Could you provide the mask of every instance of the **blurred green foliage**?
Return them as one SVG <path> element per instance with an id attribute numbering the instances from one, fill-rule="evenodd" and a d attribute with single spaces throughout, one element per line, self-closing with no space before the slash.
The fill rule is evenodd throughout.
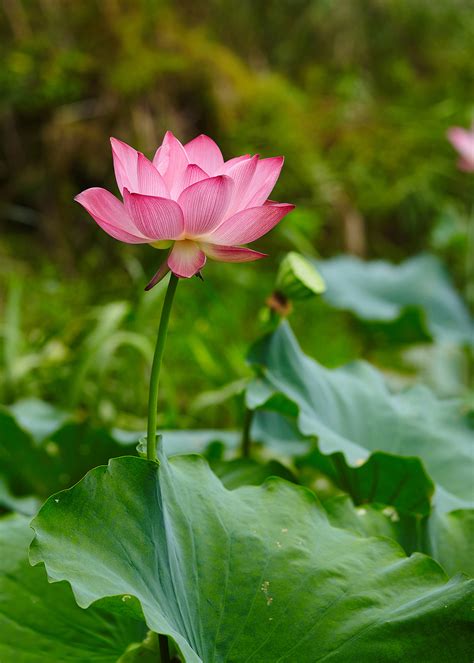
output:
<path id="1" fill-rule="evenodd" d="M 350 0 L 180 1 L 160 0 L 69 2 L 65 0 L 5 0 L 0 11 L 0 227 L 0 307 L 2 314 L 2 400 L 10 402 L 20 395 L 36 395 L 66 406 L 81 406 L 103 419 L 133 426 L 144 416 L 150 348 L 156 329 L 161 290 L 142 296 L 141 288 L 156 269 L 160 255 L 150 248 L 123 246 L 104 235 L 71 199 L 88 185 L 115 188 L 108 137 L 113 134 L 151 155 L 169 128 L 184 141 L 203 131 L 218 140 L 226 157 L 245 152 L 286 155 L 286 165 L 273 197 L 299 206 L 260 246 L 272 255 L 266 264 L 234 266 L 207 265 L 204 284 L 194 281 L 180 285 L 168 349 L 162 393 L 167 406 L 159 425 L 229 425 L 241 411 L 240 399 L 209 412 L 192 406 L 198 394 L 246 376 L 242 361 L 246 348 L 262 329 L 258 314 L 272 288 L 278 260 L 288 248 L 326 257 L 340 251 L 397 260 L 431 246 L 446 259 L 460 289 L 467 291 L 469 279 L 468 230 L 473 191 L 470 175 L 456 171 L 456 157 L 445 137 L 448 126 L 469 123 L 472 112 L 474 19 L 470 0 Z M 293 324 L 305 348 L 330 367 L 375 351 L 351 317 L 317 300 L 295 309 Z"/>

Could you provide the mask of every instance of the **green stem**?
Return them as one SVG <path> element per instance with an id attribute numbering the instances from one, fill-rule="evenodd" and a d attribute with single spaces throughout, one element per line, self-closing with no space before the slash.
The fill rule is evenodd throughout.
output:
<path id="1" fill-rule="evenodd" d="M 154 354 L 151 372 L 149 391 L 148 412 L 147 441 L 147 459 L 151 461 L 156 461 L 156 432 L 159 378 L 167 331 L 171 309 L 179 278 L 172 273 L 171 274 L 162 309 L 156 344 Z M 161 663 L 170 663 L 170 656 L 167 636 L 162 635 L 158 635 L 160 658 Z"/>
<path id="2" fill-rule="evenodd" d="M 168 640 L 167 636 L 163 635 L 159 635 L 159 641 L 160 659 L 160 663 L 171 663 Z"/>
<path id="3" fill-rule="evenodd" d="M 156 432 L 159 378 L 170 313 L 179 278 L 172 273 L 171 275 L 163 304 L 151 372 L 149 391 L 148 412 L 147 441 L 147 459 L 151 461 L 156 461 Z"/>

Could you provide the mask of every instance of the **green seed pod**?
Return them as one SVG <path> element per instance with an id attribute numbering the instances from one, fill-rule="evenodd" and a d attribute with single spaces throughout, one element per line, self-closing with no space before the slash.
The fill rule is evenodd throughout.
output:
<path id="1" fill-rule="evenodd" d="M 275 287 L 276 292 L 291 300 L 303 300 L 325 292 L 326 286 L 324 280 L 312 263 L 306 258 L 300 254 L 295 252 L 290 252 L 285 257 L 281 263 L 277 276 Z"/>

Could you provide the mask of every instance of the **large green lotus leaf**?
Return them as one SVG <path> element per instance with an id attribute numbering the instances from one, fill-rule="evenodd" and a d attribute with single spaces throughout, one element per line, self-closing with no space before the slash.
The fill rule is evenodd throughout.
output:
<path id="1" fill-rule="evenodd" d="M 18 401 L 9 407 L 8 411 L 13 414 L 18 425 L 25 431 L 29 433 L 38 444 L 52 435 L 68 421 L 74 421 L 72 414 L 43 401 L 33 398 L 29 398 Z"/>
<path id="2" fill-rule="evenodd" d="M 112 459 L 107 467 L 96 468 L 74 487 L 49 498 L 32 524 L 37 534 L 31 549 L 31 563 L 44 562 L 51 580 L 69 580 L 81 607 L 104 597 L 127 595 L 139 598 L 149 629 L 170 635 L 178 645 L 185 663 L 254 661 L 259 663 L 292 662 L 390 663 L 403 660 L 429 663 L 469 661 L 472 584 L 458 576 L 450 581 L 432 559 L 418 555 L 407 559 L 399 546 L 388 539 L 364 538 L 330 525 L 325 512 L 310 491 L 280 479 L 269 479 L 264 485 L 227 491 L 200 456 L 175 456 L 168 461 L 161 454 L 160 465 L 135 457 Z"/>
<path id="3" fill-rule="evenodd" d="M 134 451 L 134 444 L 124 444 L 104 428 L 95 428 L 87 421 L 76 421 L 70 416 L 54 416 L 54 410 L 45 404 L 37 401 L 31 401 L 11 410 L 4 407 L 0 408 L 0 472 L 12 495 L 19 497 L 34 495 L 40 498 L 44 498 L 61 489 L 78 481 L 88 469 L 100 463 L 107 462 L 108 458 Z M 4 498 L 3 504 L 8 507 L 8 502 Z"/>
<path id="4" fill-rule="evenodd" d="M 355 467 L 349 466 L 343 453 L 337 452 L 330 454 L 322 453 L 317 445 L 304 457 L 294 459 L 301 476 L 303 484 L 311 486 L 315 472 L 324 474 L 345 492 L 349 493 L 358 504 L 375 502 L 396 507 L 401 513 L 420 516 L 427 515 L 432 507 L 434 485 L 427 475 L 420 458 L 399 456 L 382 452 L 373 452 L 367 460 L 358 460 Z"/>
<path id="5" fill-rule="evenodd" d="M 263 462 L 252 459 L 242 458 L 237 458 L 230 460 L 217 460 L 210 463 L 213 471 L 220 479 L 225 487 L 230 490 L 243 486 L 254 485 L 259 485 L 265 481 L 268 477 L 280 477 L 290 481 L 297 482 L 296 476 L 286 467 L 276 460 L 271 460 L 267 462 Z"/>
<path id="6" fill-rule="evenodd" d="M 398 513 L 393 507 L 366 504 L 355 506 L 348 495 L 340 495 L 325 501 L 324 506 L 333 525 L 354 531 L 364 536 L 387 536 L 399 542 L 408 554 L 417 551 L 428 554 L 438 561 L 449 575 L 462 572 L 474 578 L 474 510 L 461 510 L 448 513 L 439 513 L 435 508 L 428 517 L 422 518 Z"/>
<path id="7" fill-rule="evenodd" d="M 68 413 L 49 404 L 36 399 L 24 399 L 0 412 L 6 411 L 12 414 L 18 426 L 30 435 L 39 446 L 47 440 L 53 440 L 69 436 L 69 428 L 66 428 L 67 434 L 59 435 L 60 431 L 68 422 L 78 424 L 77 420 L 72 413 Z M 191 453 L 205 451 L 209 444 L 215 441 L 221 441 L 227 448 L 232 449 L 236 448 L 240 440 L 240 433 L 237 431 L 213 429 L 202 429 L 200 430 L 169 430 L 163 431 L 163 442 L 166 453 L 170 455 L 177 453 Z M 144 435 L 144 431 L 126 431 L 115 427 L 107 431 L 115 446 L 115 451 L 121 455 L 135 447 L 139 439 Z M 76 450 L 79 454 L 86 455 L 87 442 L 83 442 L 80 435 L 74 436 L 79 440 L 80 448 Z M 95 428 L 90 422 L 86 421 L 84 426 L 86 430 Z"/>
<path id="8" fill-rule="evenodd" d="M 318 449 L 313 453 L 312 462 L 322 470 L 339 478 L 340 486 L 357 500 L 395 505 L 402 511 L 425 514 L 429 511 L 430 485 L 425 469 L 436 485 L 435 503 L 440 512 L 471 507 L 474 501 L 473 468 L 473 432 L 468 417 L 463 417 L 459 401 L 437 399 L 428 389 L 418 386 L 398 394 L 389 391 L 380 373 L 367 363 L 358 362 L 336 369 L 327 369 L 302 353 L 290 328 L 286 322 L 254 346 L 250 359 L 260 375 L 247 390 L 247 403 L 250 408 L 264 407 L 281 411 L 281 401 L 285 399 L 296 406 L 298 430 L 305 436 L 318 436 Z"/>
<path id="9" fill-rule="evenodd" d="M 445 513 L 433 508 L 427 516 L 413 515 L 413 506 L 416 514 L 423 503 L 428 510 L 432 486 L 419 461 L 412 463 L 383 454 L 373 454 L 368 462 L 359 467 L 351 468 L 346 465 L 341 454 L 323 455 L 316 446 L 308 454 L 306 446 L 311 442 L 299 432 L 293 421 L 283 417 L 277 412 L 258 410 L 255 414 L 252 429 L 252 439 L 278 450 L 291 459 L 299 471 L 297 475 L 298 482 L 311 488 L 324 498 L 324 505 L 333 524 L 369 536 L 381 535 L 396 539 L 408 554 L 416 551 L 427 553 L 439 562 L 450 576 L 460 571 L 474 577 L 474 511 L 470 509 Z M 367 504 L 367 499 L 361 499 L 361 487 L 370 480 L 370 472 L 374 476 L 385 476 L 384 484 L 387 501 L 383 504 Z M 335 495 L 334 483 L 349 492 L 358 505 L 353 504 L 348 495 Z M 406 475 L 405 490 L 390 493 L 390 487 L 402 481 Z M 407 490 L 411 485 L 414 491 L 411 501 Z M 332 480 L 333 485 L 322 479 L 321 473 Z M 328 500 L 328 494 L 334 497 Z"/>
<path id="10" fill-rule="evenodd" d="M 338 495 L 322 502 L 332 525 L 356 532 L 362 536 L 372 537 L 377 536 L 385 536 L 398 541 L 405 548 L 413 548 L 411 532 L 406 537 L 407 530 L 411 530 L 412 522 L 404 523 L 393 508 L 366 504 L 356 507 L 348 495 Z M 415 521 L 415 517 L 411 517 L 410 521 Z"/>
<path id="11" fill-rule="evenodd" d="M 461 571 L 474 578 L 474 509 L 460 509 L 446 514 L 435 509 L 424 524 L 424 551 L 438 560 L 449 575 Z"/>
<path id="12" fill-rule="evenodd" d="M 17 515 L 0 518 L 0 662 L 5 663 L 115 663 L 131 643 L 143 641 L 146 631 L 144 623 L 127 616 L 117 616 L 97 606 L 84 610 L 77 606 L 69 585 L 63 583 L 51 585 L 48 581 L 43 567 L 31 567 L 28 560 L 28 548 L 33 534 L 27 518 Z"/>
<path id="13" fill-rule="evenodd" d="M 39 501 L 32 496 L 42 499 L 76 482 L 92 467 L 107 462 L 109 458 L 135 452 L 137 441 L 144 434 L 140 432 L 130 432 L 94 426 L 89 420 L 79 421 L 70 413 L 66 413 L 40 401 L 31 399 L 19 402 L 10 408 L 0 407 L 0 505 L 7 509 L 15 509 L 27 514 L 35 513 Z M 163 435 L 166 453 L 186 453 L 205 450 L 212 441 L 221 440 L 230 450 L 238 445 L 239 435 L 232 431 L 203 430 L 199 431 L 168 431 Z"/>
<path id="14" fill-rule="evenodd" d="M 269 449 L 274 453 L 284 457 L 291 458 L 304 456 L 310 452 L 313 446 L 314 439 L 305 436 L 299 431 L 295 420 L 298 412 L 296 407 L 290 416 L 284 416 L 279 412 L 280 404 L 276 404 L 277 411 L 265 410 L 258 410 L 254 411 L 251 425 L 251 438 L 253 443 L 261 443 L 264 447 Z"/>
<path id="15" fill-rule="evenodd" d="M 39 499 L 33 496 L 28 496 L 18 497 L 13 494 L 12 493 L 5 477 L 0 476 L 0 514 L 4 511 L 9 512 L 14 512 L 31 516 L 37 512 L 41 503 Z"/>
<path id="16" fill-rule="evenodd" d="M 321 452 L 313 437 L 305 437 L 298 429 L 296 421 L 280 414 L 281 399 L 272 398 L 264 403 L 266 407 L 274 407 L 277 411 L 265 410 L 256 410 L 253 417 L 252 440 L 292 460 L 298 471 L 298 481 L 320 493 L 321 474 L 341 489 L 350 494 L 357 504 L 370 502 L 375 499 L 384 504 L 394 506 L 404 513 L 427 514 L 430 510 L 434 486 L 427 474 L 420 460 L 416 458 L 404 458 L 381 452 L 374 452 L 366 462 L 358 461 L 354 467 L 348 466 L 343 453 L 337 452 L 326 455 Z M 252 385 L 252 398 L 257 396 L 254 386 L 258 389 L 258 396 L 265 399 L 266 389 L 262 389 L 262 381 Z"/>
<path id="17" fill-rule="evenodd" d="M 241 439 L 241 435 L 240 431 L 213 429 L 202 429 L 200 430 L 164 430 L 162 433 L 164 452 L 169 456 L 178 454 L 199 453 L 208 453 L 214 443 L 221 443 L 226 450 L 233 452 L 238 448 Z"/>
<path id="18" fill-rule="evenodd" d="M 333 306 L 351 311 L 363 320 L 396 324 L 407 310 L 415 308 L 421 311 L 425 319 L 427 330 L 432 337 L 438 340 L 460 343 L 474 344 L 474 325 L 462 300 L 456 291 L 440 261 L 432 255 L 423 254 L 409 259 L 399 265 L 395 265 L 382 261 L 365 262 L 353 256 L 341 256 L 325 261 L 314 261 L 326 283 L 327 288 L 324 297 Z"/>

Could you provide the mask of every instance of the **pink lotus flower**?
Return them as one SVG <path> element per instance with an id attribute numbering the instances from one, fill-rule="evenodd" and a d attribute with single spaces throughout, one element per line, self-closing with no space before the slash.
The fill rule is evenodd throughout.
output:
<path id="1" fill-rule="evenodd" d="M 474 123 L 469 131 L 459 127 L 453 127 L 448 130 L 448 139 L 459 154 L 460 158 L 458 162 L 458 167 L 462 170 L 469 172 L 474 172 Z"/>
<path id="2" fill-rule="evenodd" d="M 207 258 L 227 262 L 245 262 L 262 258 L 265 254 L 240 246 L 254 241 L 271 230 L 295 206 L 271 201 L 267 199 L 278 179 L 283 163 L 283 157 L 261 159 L 257 156 L 244 155 L 224 162 L 219 146 L 210 138 L 202 134 L 184 146 L 168 131 L 152 162 L 141 153 L 117 139 L 111 138 L 115 173 L 118 187 L 123 197 L 123 203 L 107 190 L 100 188 L 89 188 L 75 198 L 89 213 L 103 230 L 116 239 L 128 243 L 148 243 L 160 248 L 172 246 L 168 258 L 147 287 L 152 287 L 170 270 L 179 277 L 189 278 L 201 271 Z"/>

